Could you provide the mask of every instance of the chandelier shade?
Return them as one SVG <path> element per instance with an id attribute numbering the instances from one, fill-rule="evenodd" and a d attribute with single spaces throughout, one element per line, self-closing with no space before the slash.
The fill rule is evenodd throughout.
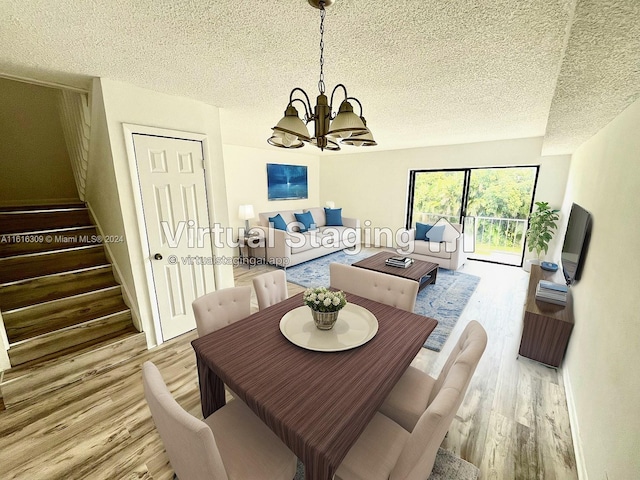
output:
<path id="1" fill-rule="evenodd" d="M 345 86 L 341 84 L 336 85 L 333 89 L 330 102 L 325 94 L 324 73 L 324 21 L 326 13 L 325 7 L 333 4 L 335 0 L 307 0 L 310 5 L 320 10 L 321 17 L 320 28 L 320 78 L 318 84 L 320 94 L 317 96 L 315 109 L 312 105 L 306 92 L 297 86 L 291 92 L 284 116 L 273 129 L 273 135 L 266 141 L 271 145 L 282 148 L 301 148 L 307 142 L 323 150 L 335 151 L 340 150 L 339 139 L 343 145 L 360 146 L 373 146 L 377 145 L 370 130 L 366 126 L 362 112 L 362 104 L 354 97 L 349 97 Z M 334 95 L 340 88 L 344 91 L 344 97 L 337 112 L 333 114 L 333 105 Z M 300 117 L 292 102 L 299 102 L 303 104 L 305 110 L 304 121 Z M 360 108 L 360 115 L 355 114 L 349 100 L 356 101 Z M 313 121 L 315 125 L 314 136 L 310 135 L 306 125 Z"/>
<path id="2" fill-rule="evenodd" d="M 360 117 L 353 113 L 353 108 L 347 100 L 344 100 L 341 105 L 337 115 L 331 123 L 331 127 L 327 133 L 327 135 L 332 137 L 347 138 L 353 135 L 365 134 L 368 131 L 362 121 Z"/>
<path id="3" fill-rule="evenodd" d="M 268 139 L 268 143 L 274 146 L 285 148 L 299 148 L 303 146 L 303 142 L 310 142 L 309 132 L 304 122 L 299 118 L 297 109 L 290 104 L 285 111 L 285 115 L 273 129 L 273 136 Z"/>
<path id="4" fill-rule="evenodd" d="M 369 130 L 367 133 L 360 135 L 353 135 L 350 137 L 342 140 L 341 143 L 345 145 L 356 146 L 376 146 L 377 142 L 373 138 L 373 136 Z"/>

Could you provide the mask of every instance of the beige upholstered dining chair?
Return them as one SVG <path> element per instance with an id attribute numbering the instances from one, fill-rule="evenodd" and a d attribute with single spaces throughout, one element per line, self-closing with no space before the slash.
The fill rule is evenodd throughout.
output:
<path id="1" fill-rule="evenodd" d="M 286 274 L 284 270 L 276 270 L 257 276 L 253 280 L 253 285 L 257 298 L 259 310 L 262 310 L 274 304 L 282 301 L 288 299 L 288 290 L 286 280 Z"/>
<path id="2" fill-rule="evenodd" d="M 427 480 L 432 470 L 438 450 L 463 400 L 472 375 L 486 345 L 486 334 L 478 322 L 473 322 L 459 351 L 446 366 L 446 374 L 437 379 L 432 390 L 434 395 L 426 410 L 422 411 L 410 433 L 401 425 L 378 411 L 338 468 L 335 476 L 335 480 Z"/>
<path id="3" fill-rule="evenodd" d="M 471 321 L 465 328 L 442 369 L 437 380 L 420 370 L 410 366 L 387 397 L 379 410 L 407 430 L 411 432 L 424 412 L 440 392 L 446 379 L 451 373 L 453 365 L 460 364 L 465 365 L 469 372 L 467 382 L 464 386 L 463 395 L 485 349 L 487 341 L 487 335 L 482 325 L 475 321 Z"/>
<path id="4" fill-rule="evenodd" d="M 330 263 L 330 286 L 339 290 L 343 290 L 354 294 L 408 311 L 413 312 L 415 305 L 419 284 L 412 280 L 339 263 Z"/>
<path id="5" fill-rule="evenodd" d="M 274 479 L 291 480 L 295 474 L 297 461 L 295 456 L 265 424 L 240 400 L 232 400 L 203 421 L 186 412 L 175 400 L 169 391 L 157 367 L 152 362 L 146 361 L 143 366 L 144 393 L 154 422 L 162 440 L 172 466 L 179 479 L 185 480 L 236 479 L 240 480 L 253 479 Z"/>
<path id="6" fill-rule="evenodd" d="M 192 307 L 194 312 L 198 334 L 199 338 L 200 337 L 226 326 L 238 320 L 248 317 L 250 313 L 251 286 L 243 287 L 232 287 L 219 290 L 203 295 L 192 302 Z"/>

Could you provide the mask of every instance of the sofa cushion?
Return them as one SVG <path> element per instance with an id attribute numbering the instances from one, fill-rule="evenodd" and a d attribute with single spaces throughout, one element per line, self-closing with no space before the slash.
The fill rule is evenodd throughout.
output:
<path id="1" fill-rule="evenodd" d="M 291 253 L 295 254 L 309 250 L 318 246 L 320 241 L 320 237 L 317 230 L 312 231 L 303 233 L 295 234 L 290 237 L 291 247 Z"/>
<path id="2" fill-rule="evenodd" d="M 302 210 L 279 210 L 281 211 L 262 212 L 258 214 L 259 219 L 259 223 L 261 226 L 268 227 L 269 225 L 269 217 L 274 217 L 279 214 L 281 215 L 287 225 L 288 224 L 296 221 L 294 213 L 303 213 Z"/>
<path id="3" fill-rule="evenodd" d="M 415 239 L 420 240 L 425 240 L 427 232 L 433 227 L 433 225 L 420 223 L 421 222 L 416 222 L 415 235 Z"/>
<path id="4" fill-rule="evenodd" d="M 315 221 L 311 212 L 308 211 L 304 213 L 294 213 L 295 217 L 298 223 L 303 225 L 299 227 L 301 232 L 305 232 L 308 230 L 312 230 L 317 228 L 317 225 Z"/>
<path id="5" fill-rule="evenodd" d="M 287 224 L 281 215 L 282 214 L 277 214 L 276 216 L 268 218 L 270 224 L 272 222 L 275 229 L 284 230 L 286 231 L 287 227 Z"/>
<path id="6" fill-rule="evenodd" d="M 343 226 L 342 215 L 342 208 L 338 208 L 334 209 L 328 208 L 325 207 L 326 223 L 327 226 Z"/>
<path id="7" fill-rule="evenodd" d="M 439 226 L 434 226 L 426 232 L 426 239 L 430 242 L 434 242 L 438 243 L 443 241 L 444 231 L 445 233 L 445 228 L 444 224 Z"/>
<path id="8" fill-rule="evenodd" d="M 451 252 L 455 250 L 456 246 L 455 242 L 451 243 L 447 242 L 443 242 L 439 243 L 420 240 L 416 240 L 414 243 L 414 248 L 413 253 L 445 259 L 451 259 Z"/>
<path id="9" fill-rule="evenodd" d="M 326 225 L 326 218 L 324 208 L 320 207 L 313 207 L 315 208 L 304 209 L 304 212 L 310 212 L 313 216 L 315 223 L 318 227 L 321 227 Z"/>

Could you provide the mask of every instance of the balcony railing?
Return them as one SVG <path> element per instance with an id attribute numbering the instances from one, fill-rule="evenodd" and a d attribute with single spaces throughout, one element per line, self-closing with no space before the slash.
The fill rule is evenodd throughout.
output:
<path id="1" fill-rule="evenodd" d="M 527 226 L 527 219 L 502 218 L 497 217 L 477 216 L 465 218 L 465 235 L 470 235 L 469 228 L 473 228 L 475 244 L 473 253 L 469 252 L 473 257 L 488 259 L 498 256 L 502 258 L 494 260 L 502 263 L 519 264 L 524 246 Z M 414 221 L 433 224 L 442 218 L 452 223 L 459 223 L 459 217 L 431 213 L 421 212 L 414 215 Z M 509 260 L 503 260 L 508 257 L 514 257 Z"/>

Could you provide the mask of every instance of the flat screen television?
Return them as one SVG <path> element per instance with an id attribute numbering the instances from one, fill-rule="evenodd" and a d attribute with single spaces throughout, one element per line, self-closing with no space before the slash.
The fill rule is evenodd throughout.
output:
<path id="1" fill-rule="evenodd" d="M 584 263 L 591 227 L 591 214 L 586 210 L 577 204 L 573 203 L 571 208 L 561 254 L 561 262 L 564 275 L 567 285 L 571 285 L 580 278 L 582 268 Z"/>
<path id="2" fill-rule="evenodd" d="M 267 163 L 268 200 L 277 200 L 304 199 L 308 198 L 307 166 L 303 165 L 295 165 L 275 164 Z"/>

